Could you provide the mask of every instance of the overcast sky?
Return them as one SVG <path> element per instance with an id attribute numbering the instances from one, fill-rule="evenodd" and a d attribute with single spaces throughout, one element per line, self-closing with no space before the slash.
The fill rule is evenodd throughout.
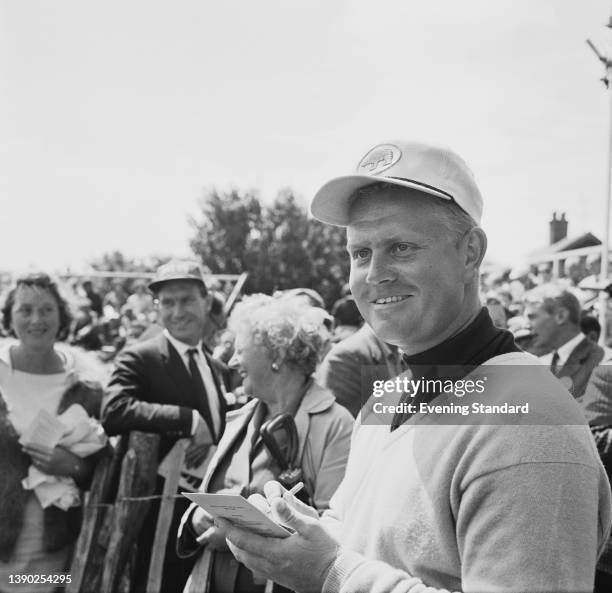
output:
<path id="1" fill-rule="evenodd" d="M 201 0 L 84 2 L 80 0 L 0 0 L 0 146 L 0 192 L 3 216 L 0 237 L 0 270 L 35 265 L 54 271 L 82 264 L 115 248 L 129 255 L 187 254 L 190 230 L 186 220 L 206 187 L 256 189 L 269 201 L 279 189 L 290 185 L 306 204 L 321 183 L 348 171 L 373 144 L 396 138 L 435 140 L 453 147 L 471 164 L 484 196 L 490 259 L 508 261 L 546 244 L 552 210 L 566 211 L 571 235 L 589 231 L 602 237 L 610 100 L 599 80 L 604 70 L 584 42 L 587 37 L 612 46 L 612 33 L 604 26 L 612 9 L 610 0 L 373 0 L 289 2 L 285 0 L 214 2 Z"/>

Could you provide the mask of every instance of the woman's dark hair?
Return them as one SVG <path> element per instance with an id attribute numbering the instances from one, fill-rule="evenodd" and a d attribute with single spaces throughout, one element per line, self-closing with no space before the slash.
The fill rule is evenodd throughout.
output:
<path id="1" fill-rule="evenodd" d="M 5 302 L 2 308 L 2 320 L 4 328 L 8 331 L 10 335 L 15 335 L 12 329 L 12 311 L 16 298 L 17 290 L 22 286 L 48 290 L 57 303 L 59 314 L 59 327 L 57 337 L 58 340 L 64 340 L 68 335 L 72 318 L 67 301 L 60 294 L 57 285 L 46 273 L 32 273 L 18 278 L 8 294 Z"/>

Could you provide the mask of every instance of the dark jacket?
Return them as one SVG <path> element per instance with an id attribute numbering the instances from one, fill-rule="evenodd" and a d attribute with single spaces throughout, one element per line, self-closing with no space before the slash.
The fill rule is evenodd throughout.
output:
<path id="1" fill-rule="evenodd" d="M 122 434 L 135 430 L 160 434 L 160 458 L 164 456 L 179 438 L 191 436 L 192 410 L 202 411 L 206 403 L 194 390 L 190 375 L 179 354 L 164 335 L 160 334 L 151 339 L 134 345 L 119 354 L 104 397 L 102 413 L 103 426 L 109 435 Z M 224 429 L 226 405 L 218 378 L 217 362 L 204 352 L 205 357 L 211 369 L 217 393 L 207 394 L 208 398 L 218 398 L 221 415 L 218 434 L 213 437 L 217 443 Z"/>
<path id="2" fill-rule="evenodd" d="M 558 372 L 557 375 L 563 382 L 572 382 L 569 386 L 570 391 L 575 398 L 581 397 L 584 393 L 593 369 L 601 362 L 604 356 L 604 349 L 589 339 L 585 337 L 573 350 L 565 363 Z M 566 377 L 566 381 L 562 380 Z"/>
<path id="3" fill-rule="evenodd" d="M 317 372 L 317 379 L 321 385 L 328 388 L 336 398 L 338 403 L 348 409 L 355 418 L 362 407 L 371 395 L 372 379 L 387 380 L 404 372 L 407 368 L 403 363 L 396 348 L 390 346 L 379 339 L 368 324 L 364 324 L 359 330 L 350 336 L 333 346 L 322 362 Z"/>
<path id="4" fill-rule="evenodd" d="M 216 361 L 204 352 L 215 383 L 215 393 L 207 393 L 205 398 L 196 392 L 190 375 L 180 355 L 163 333 L 129 347 L 118 355 L 115 367 L 105 394 L 102 413 L 103 425 L 108 434 L 121 434 L 136 430 L 160 434 L 159 461 L 165 456 L 179 438 L 191 436 L 193 410 L 198 411 L 205 419 L 204 408 L 211 397 L 219 400 L 219 429 L 213 437 L 216 444 L 225 430 L 225 417 L 226 405 L 218 377 Z M 163 566 L 161 589 L 165 591 L 182 591 L 194 561 L 177 559 L 175 549 L 175 536 L 181 516 L 190 502 L 184 498 L 175 500 Z M 145 590 L 152 544 L 160 505 L 155 501 L 150 508 L 138 538 L 139 550 L 136 560 L 136 579 L 135 590 Z M 158 477 L 155 494 L 162 494 L 163 480 Z"/>
<path id="5" fill-rule="evenodd" d="M 612 486 L 612 361 L 609 356 L 593 370 L 583 396 L 578 400 L 582 407 L 592 432 L 599 455 L 604 466 L 609 480 Z M 612 537 L 610 537 L 598 562 L 598 569 L 612 574 Z"/>

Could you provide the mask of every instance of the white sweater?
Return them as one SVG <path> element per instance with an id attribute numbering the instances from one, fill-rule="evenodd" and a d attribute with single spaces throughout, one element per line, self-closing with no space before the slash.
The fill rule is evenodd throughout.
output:
<path id="1" fill-rule="evenodd" d="M 327 576 L 324 593 L 416 593 L 452 590 L 473 593 L 553 591 L 557 593 L 592 591 L 596 559 L 610 529 L 610 487 L 580 409 L 562 385 L 543 367 L 511 368 L 512 379 L 489 364 L 533 364 L 533 358 L 521 353 L 499 356 L 475 371 L 488 373 L 487 397 L 492 403 L 538 397 L 538 419 L 527 416 L 510 425 L 442 425 L 430 418 L 416 416 L 391 433 L 388 426 L 356 425 L 346 474 L 323 521 L 340 539 L 342 550 Z"/>

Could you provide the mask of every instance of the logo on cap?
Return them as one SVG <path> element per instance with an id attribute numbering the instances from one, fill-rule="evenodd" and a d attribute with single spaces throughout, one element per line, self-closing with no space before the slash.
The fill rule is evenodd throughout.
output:
<path id="1" fill-rule="evenodd" d="M 360 162 L 357 168 L 359 172 L 363 172 L 369 175 L 378 175 L 398 162 L 401 157 L 401 152 L 398 147 L 390 144 L 383 144 L 375 147 L 366 154 Z"/>

